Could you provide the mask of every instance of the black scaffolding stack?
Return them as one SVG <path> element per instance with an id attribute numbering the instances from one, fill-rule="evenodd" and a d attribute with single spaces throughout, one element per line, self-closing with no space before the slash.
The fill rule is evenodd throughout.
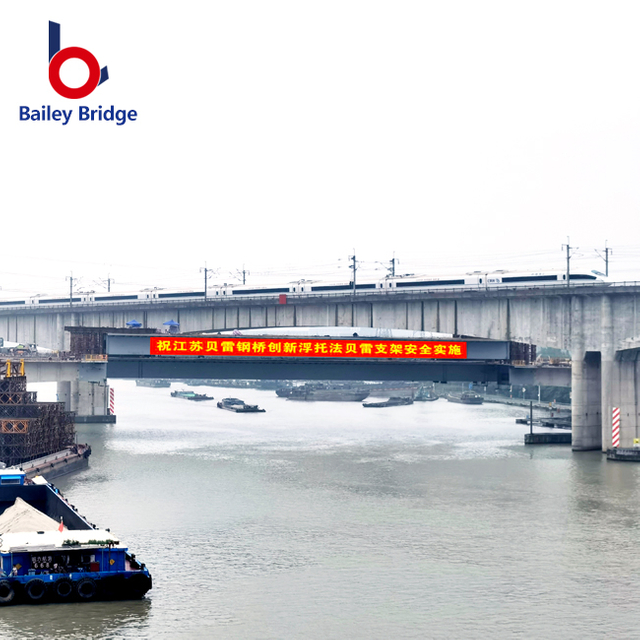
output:
<path id="1" fill-rule="evenodd" d="M 0 461 L 9 466 L 18 465 L 24 462 L 51 454 L 73 446 L 75 438 L 74 414 L 64 410 L 64 403 L 38 402 L 36 392 L 27 391 L 27 381 L 24 375 L 0 377 Z"/>

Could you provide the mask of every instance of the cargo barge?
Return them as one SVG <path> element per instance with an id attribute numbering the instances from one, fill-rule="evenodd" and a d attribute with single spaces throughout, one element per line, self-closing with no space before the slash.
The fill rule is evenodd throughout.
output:
<path id="1" fill-rule="evenodd" d="M 465 404 L 471 404 L 476 405 L 483 404 L 484 398 L 478 394 L 472 393 L 463 393 L 459 396 L 451 394 L 447 396 L 447 400 L 450 402 Z"/>
<path id="2" fill-rule="evenodd" d="M 57 488 L 40 476 L 31 481 L 26 479 L 24 472 L 13 468 L 0 470 L 0 606 L 15 604 L 37 604 L 51 602 L 140 599 L 152 588 L 152 578 L 144 564 L 139 563 L 109 530 L 99 530 L 78 513 L 74 506 L 64 499 Z"/>
<path id="3" fill-rule="evenodd" d="M 89 457 L 91 454 L 91 447 L 87 444 L 78 444 L 64 450 L 36 459 L 21 463 L 19 466 L 21 470 L 25 472 L 27 479 L 32 479 L 39 475 L 45 475 L 48 480 L 79 471 L 87 469 L 89 465 Z"/>
<path id="4" fill-rule="evenodd" d="M 142 387 L 157 388 L 171 388 L 171 381 L 166 379 L 136 379 L 136 386 Z"/>
<path id="5" fill-rule="evenodd" d="M 261 408 L 257 405 L 246 404 L 245 402 L 237 398 L 225 398 L 216 403 L 218 408 L 228 410 L 237 413 L 250 413 L 265 412 L 265 409 Z"/>
<path id="6" fill-rule="evenodd" d="M 289 400 L 302 401 L 361 401 L 365 399 L 369 396 L 369 390 L 361 387 L 356 388 L 350 385 L 340 384 L 331 385 L 319 383 L 307 383 L 302 385 L 277 389 L 276 394 L 280 397 L 284 397 Z"/>
<path id="7" fill-rule="evenodd" d="M 179 390 L 177 391 L 172 391 L 171 396 L 173 397 L 185 399 L 193 401 L 200 401 L 213 400 L 214 398 L 205 394 L 198 394 L 192 391 L 184 390 Z"/>
<path id="8" fill-rule="evenodd" d="M 363 403 L 363 407 L 368 408 L 380 408 L 396 406 L 401 406 L 410 405 L 414 403 L 413 399 L 409 397 L 390 397 L 387 401 L 373 402 L 367 402 Z"/>
<path id="9" fill-rule="evenodd" d="M 428 390 L 422 385 L 415 394 L 413 398 L 415 402 L 430 402 L 438 400 L 439 396 L 435 394 L 434 390 Z"/>

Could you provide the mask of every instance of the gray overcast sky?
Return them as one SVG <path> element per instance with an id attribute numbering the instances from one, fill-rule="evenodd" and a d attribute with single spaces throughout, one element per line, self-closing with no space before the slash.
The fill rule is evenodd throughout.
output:
<path id="1" fill-rule="evenodd" d="M 0 208 L 3 222 L 0 297 L 65 291 L 70 272 L 88 289 L 110 274 L 119 290 L 159 286 L 186 288 L 201 286 L 200 266 L 218 269 L 215 281 L 231 281 L 230 273 L 247 266 L 250 283 L 307 277 L 348 278 L 348 271 L 336 269 L 355 250 L 365 275 L 377 276 L 372 267 L 396 255 L 400 272 L 457 273 L 478 269 L 564 269 L 562 246 L 570 235 L 576 269 L 605 269 L 595 250 L 613 246 L 612 276 L 640 279 L 640 183 L 640 5 L 636 2 L 379 2 L 367 0 L 205 2 L 32 0 L 4 0 L 0 6 L 2 63 Z M 84 100 L 65 100 L 48 83 L 48 20 L 62 24 L 62 47 L 86 47 L 109 71 L 110 79 Z M 137 110 L 138 120 L 119 127 L 110 122 L 78 122 L 80 106 Z M 75 110 L 70 123 L 19 121 L 19 107 L 43 108 Z M 61 78 L 70 85 L 85 82 L 85 64 L 72 60 L 62 66 Z"/>

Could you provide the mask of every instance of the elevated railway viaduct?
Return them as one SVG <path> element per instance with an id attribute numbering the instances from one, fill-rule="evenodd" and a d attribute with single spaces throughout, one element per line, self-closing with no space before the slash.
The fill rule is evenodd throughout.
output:
<path id="1" fill-rule="evenodd" d="M 604 284 L 490 289 L 457 289 L 406 293 L 394 291 L 363 292 L 353 295 L 338 294 L 289 296 L 286 300 L 276 296 L 205 300 L 171 301 L 148 300 L 106 305 L 59 305 L 18 309 L 0 309 L 0 337 L 21 342 L 33 342 L 55 349 L 69 348 L 64 326 L 123 327 L 134 318 L 145 327 L 162 327 L 165 321 L 174 320 L 179 323 L 181 332 L 216 331 L 251 328 L 332 326 L 443 332 L 459 336 L 473 336 L 497 340 L 521 342 L 569 350 L 572 358 L 573 449 L 578 450 L 605 449 L 611 446 L 611 415 L 613 407 L 621 408 L 621 446 L 630 446 L 640 434 L 638 355 L 640 351 L 640 284 L 602 285 Z"/>

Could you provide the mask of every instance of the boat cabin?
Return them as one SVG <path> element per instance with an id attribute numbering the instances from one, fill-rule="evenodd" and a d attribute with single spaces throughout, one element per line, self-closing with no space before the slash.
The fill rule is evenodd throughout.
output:
<path id="1" fill-rule="evenodd" d="M 61 532 L 57 531 L 44 531 L 23 533 L 3 534 L 0 545 L 1 563 L 0 570 L 7 576 L 45 576 L 59 574 L 65 574 L 126 571 L 126 548 L 113 548 L 120 542 L 109 532 L 96 530 L 88 531 L 66 531 Z"/>

